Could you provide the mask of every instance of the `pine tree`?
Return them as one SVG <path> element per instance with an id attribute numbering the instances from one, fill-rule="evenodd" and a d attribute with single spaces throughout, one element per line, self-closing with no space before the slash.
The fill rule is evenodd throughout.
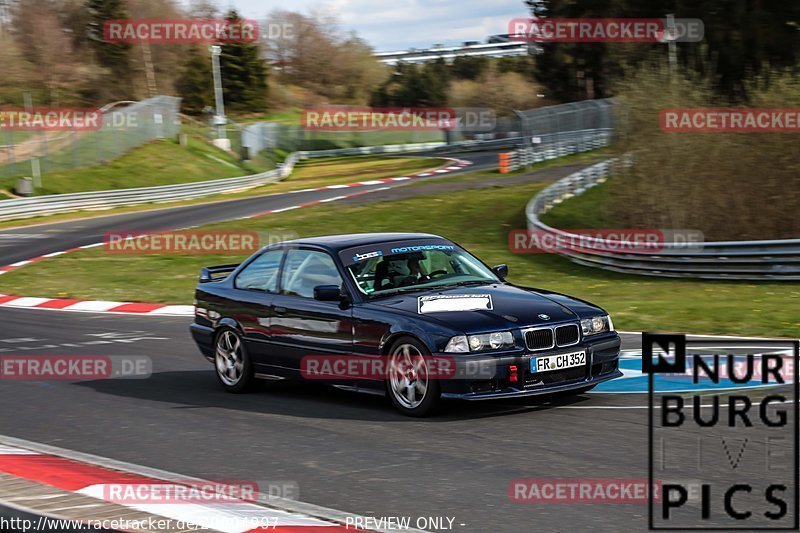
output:
<path id="1" fill-rule="evenodd" d="M 181 107 L 182 112 L 191 115 L 200 115 L 206 107 L 214 105 L 213 81 L 210 56 L 201 49 L 194 47 L 189 52 L 189 56 L 184 65 L 181 75 L 176 81 L 175 88 L 182 100 Z"/>
<path id="2" fill-rule="evenodd" d="M 124 0 L 87 0 L 86 6 L 90 16 L 90 20 L 87 30 L 89 40 L 94 50 L 99 65 L 108 71 L 108 75 L 104 77 L 103 82 L 109 90 L 109 97 L 120 99 L 131 99 L 135 96 L 132 92 L 130 61 L 130 45 L 126 43 L 119 43 L 107 42 L 104 37 L 104 25 L 107 20 L 124 19 L 128 16 Z"/>
<path id="3" fill-rule="evenodd" d="M 222 45 L 222 52 L 220 58 L 220 64 L 224 98 L 226 109 L 248 112 L 258 112 L 266 109 L 268 92 L 267 79 L 267 67 L 257 43 L 237 42 Z M 232 23 L 242 19 L 234 9 L 227 14 L 226 19 Z"/>

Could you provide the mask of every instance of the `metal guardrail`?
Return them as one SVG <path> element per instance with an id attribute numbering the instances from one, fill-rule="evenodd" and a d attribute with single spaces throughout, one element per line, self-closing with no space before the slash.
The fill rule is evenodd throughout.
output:
<path id="1" fill-rule="evenodd" d="M 289 155 L 279 169 L 252 175 L 183 184 L 136 188 L 51 195 L 0 201 L 0 220 L 6 220 L 83 210 L 102 209 L 118 206 L 151 203 L 162 203 L 208 196 L 215 194 L 239 191 L 284 179 L 290 175 L 296 163 L 303 159 L 344 155 L 415 152 L 455 146 L 437 142 L 350 148 L 309 152 L 295 152 Z"/>
<path id="2" fill-rule="evenodd" d="M 527 148 L 518 148 L 528 141 L 521 137 L 508 137 L 503 139 L 462 141 L 453 143 L 435 142 L 359 147 L 328 150 L 292 152 L 279 169 L 247 176 L 173 185 L 51 195 L 0 201 L 0 220 L 6 220 L 84 210 L 101 209 L 119 206 L 169 202 L 243 190 L 284 179 L 290 175 L 297 161 L 304 159 L 348 155 L 386 154 L 422 152 L 486 150 L 507 147 L 515 147 L 527 154 Z M 586 130 L 579 132 L 565 132 L 546 135 L 538 140 L 542 143 L 531 149 L 535 161 L 551 159 L 602 146 L 608 143 L 611 137 L 611 131 Z"/>
<path id="3" fill-rule="evenodd" d="M 670 242 L 658 243 L 656 253 L 639 250 L 632 253 L 613 251 L 626 248 L 620 242 L 607 239 L 586 237 L 550 227 L 539 218 L 554 206 L 608 180 L 618 160 L 610 159 L 575 173 L 552 184 L 530 200 L 526 208 L 527 230 L 547 233 L 573 243 L 580 239 L 581 245 L 578 249 L 566 248 L 558 252 L 578 264 L 624 273 L 666 277 L 741 280 L 759 280 L 800 281 L 800 239 L 712 242 L 693 244 Z"/>
<path id="4" fill-rule="evenodd" d="M 449 146 L 444 142 L 430 142 L 428 143 L 415 143 L 396 145 L 391 145 L 369 146 L 338 149 L 296 152 L 302 159 L 322 157 L 334 157 L 340 155 L 360 155 L 409 152 L 420 151 L 435 149 Z"/>
<path id="5" fill-rule="evenodd" d="M 528 145 L 509 152 L 507 171 L 513 171 L 538 163 L 554 159 L 605 147 L 611 144 L 613 133 L 612 129 L 585 129 L 587 130 L 568 131 L 531 137 Z"/>
<path id="6" fill-rule="evenodd" d="M 295 154 L 291 154 L 281 168 L 253 175 L 182 184 L 137 188 L 50 195 L 37 197 L 15 199 L 0 201 L 0 220 L 4 220 L 61 213 L 82 210 L 100 209 L 126 205 L 136 205 L 146 203 L 163 203 L 178 200 L 197 198 L 220 193 L 238 191 L 283 179 L 290 174 L 299 157 Z"/>
<path id="7" fill-rule="evenodd" d="M 297 152 L 303 158 L 326 157 L 341 155 L 360 155 L 409 152 L 434 152 L 445 151 L 449 152 L 489 150 L 499 148 L 513 148 L 521 146 L 527 140 L 522 137 L 508 137 L 499 139 L 481 140 L 470 140 L 447 143 L 443 142 L 416 143 L 397 145 L 369 146 L 339 149 Z"/>

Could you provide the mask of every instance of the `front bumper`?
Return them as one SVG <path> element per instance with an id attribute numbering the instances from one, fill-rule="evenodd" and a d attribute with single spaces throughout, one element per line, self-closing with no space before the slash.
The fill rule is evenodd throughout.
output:
<path id="1" fill-rule="evenodd" d="M 521 354 L 499 354 L 491 357 L 465 356 L 459 357 L 456 362 L 457 367 L 464 368 L 469 364 L 473 369 L 482 362 L 492 369 L 491 376 L 474 379 L 469 378 L 476 372 L 463 371 L 459 373 L 465 377 L 441 381 L 442 397 L 451 399 L 482 400 L 520 397 L 554 393 L 585 388 L 623 376 L 618 367 L 620 348 L 620 337 L 614 333 L 572 346 L 534 353 L 528 352 Z M 586 350 L 586 364 L 578 367 L 555 371 L 535 374 L 530 371 L 530 359 L 535 356 L 564 354 Z M 517 369 L 515 382 L 510 368 L 513 364 Z"/>

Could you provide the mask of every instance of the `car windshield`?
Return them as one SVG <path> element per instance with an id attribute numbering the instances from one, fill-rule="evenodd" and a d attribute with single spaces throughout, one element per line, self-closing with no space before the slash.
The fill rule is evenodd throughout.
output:
<path id="1" fill-rule="evenodd" d="M 477 259 L 463 250 L 451 245 L 428 246 L 396 247 L 387 251 L 379 250 L 363 255 L 344 252 L 355 261 L 347 269 L 361 292 L 373 298 L 397 293 L 452 286 L 478 285 L 499 282 L 497 276 Z"/>

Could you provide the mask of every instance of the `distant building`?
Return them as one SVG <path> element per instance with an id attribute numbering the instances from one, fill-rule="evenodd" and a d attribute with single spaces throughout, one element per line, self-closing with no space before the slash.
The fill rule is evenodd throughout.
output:
<path id="1" fill-rule="evenodd" d="M 485 44 L 478 41 L 467 41 L 458 46 L 446 47 L 440 44 L 436 44 L 427 49 L 420 49 L 412 48 L 402 51 L 377 52 L 373 55 L 380 61 L 385 64 L 393 65 L 399 62 L 408 63 L 425 63 L 443 59 L 449 62 L 459 56 L 480 56 L 496 58 L 501 57 L 515 57 L 538 53 L 540 49 L 535 44 L 513 40 L 509 34 L 490 36 Z"/>

